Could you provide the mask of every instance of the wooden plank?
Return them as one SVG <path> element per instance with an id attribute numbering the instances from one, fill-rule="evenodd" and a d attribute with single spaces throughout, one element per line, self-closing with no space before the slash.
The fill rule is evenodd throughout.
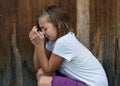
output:
<path id="1" fill-rule="evenodd" d="M 90 25 L 90 13 L 89 12 L 90 0 L 77 0 L 77 29 L 76 33 L 77 31 L 77 36 L 78 40 L 84 44 L 88 49 L 89 47 L 89 39 Z"/>
<path id="2" fill-rule="evenodd" d="M 0 21 L 1 21 L 0 26 L 0 86 L 8 86 L 10 82 L 10 76 L 11 78 L 10 73 L 11 69 L 10 68 L 10 43 L 11 35 L 11 31 L 14 26 L 13 25 L 15 19 L 14 10 L 14 4 L 11 0 L 11 2 L 9 2 L 6 0 L 0 0 L 0 5 L 1 17 L 0 15 L 1 20 Z"/>
<path id="3" fill-rule="evenodd" d="M 116 21 L 117 27 L 117 31 L 116 44 L 116 79 L 114 80 L 116 80 L 115 84 L 116 82 L 116 86 L 120 86 L 120 0 L 117 0 L 116 4 L 117 2 L 117 17 Z"/>
<path id="4" fill-rule="evenodd" d="M 22 70 L 21 57 L 21 56 L 17 47 L 16 40 L 16 24 L 14 24 L 14 27 L 12 33 L 12 34 L 11 38 L 12 36 L 11 41 L 11 62 L 10 60 L 11 69 L 10 73 L 11 75 L 10 82 L 9 86 L 23 86 L 23 81 Z"/>
<path id="5" fill-rule="evenodd" d="M 115 0 L 110 0 L 112 1 L 106 0 L 91 0 L 90 3 L 90 27 L 91 25 L 90 34 L 90 47 L 96 57 L 98 57 L 103 65 L 104 68 L 107 74 L 108 79 L 109 83 L 109 86 L 118 86 L 119 78 L 118 78 L 120 75 L 118 72 L 119 72 L 119 56 L 118 52 L 119 50 L 118 46 L 119 41 L 118 38 L 119 40 L 117 33 L 118 35 L 118 30 L 120 27 L 119 25 L 117 28 L 117 25 L 120 20 L 118 20 L 118 14 L 117 14 L 119 11 L 117 6 L 119 6 L 118 2 Z M 116 22 L 117 20 L 118 22 Z"/>

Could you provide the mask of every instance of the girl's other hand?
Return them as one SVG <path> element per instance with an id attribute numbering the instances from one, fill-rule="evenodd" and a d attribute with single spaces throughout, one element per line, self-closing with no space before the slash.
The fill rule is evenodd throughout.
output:
<path id="1" fill-rule="evenodd" d="M 36 33 L 34 32 L 38 29 L 37 28 L 35 25 L 30 32 L 29 35 L 30 40 Z"/>
<path id="2" fill-rule="evenodd" d="M 34 46 L 43 45 L 44 45 L 45 39 L 44 35 L 40 30 L 38 33 L 37 28 L 38 27 L 34 26 L 29 35 L 29 37 L 31 41 Z"/>

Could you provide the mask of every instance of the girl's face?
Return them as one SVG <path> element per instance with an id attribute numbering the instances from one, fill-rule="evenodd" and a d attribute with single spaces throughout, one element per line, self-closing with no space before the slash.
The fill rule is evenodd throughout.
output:
<path id="1" fill-rule="evenodd" d="M 41 28 L 44 35 L 47 39 L 53 41 L 57 39 L 57 29 L 53 24 L 48 22 L 47 17 L 48 16 L 44 16 L 40 18 L 39 19 L 38 23 L 39 22 L 40 29 Z"/>

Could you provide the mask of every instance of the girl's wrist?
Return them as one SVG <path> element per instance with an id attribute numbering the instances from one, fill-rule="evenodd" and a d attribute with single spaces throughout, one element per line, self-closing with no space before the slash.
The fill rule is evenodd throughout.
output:
<path id="1" fill-rule="evenodd" d="M 35 46 L 38 50 L 39 47 L 40 49 L 44 48 L 44 44 L 37 44 L 39 45 Z"/>

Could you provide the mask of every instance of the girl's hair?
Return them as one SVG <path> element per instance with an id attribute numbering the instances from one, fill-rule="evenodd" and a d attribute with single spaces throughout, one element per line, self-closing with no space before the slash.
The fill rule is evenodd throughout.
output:
<path id="1" fill-rule="evenodd" d="M 50 6 L 45 9 L 42 10 L 39 14 L 37 18 L 38 18 L 39 21 L 39 17 L 40 18 L 44 16 L 45 16 L 49 17 L 47 19 L 49 20 L 47 21 L 51 23 L 57 28 L 58 38 L 66 34 L 71 31 L 72 31 L 72 27 L 71 27 L 69 19 L 67 15 L 63 10 L 58 7 L 53 5 L 54 6 Z"/>

